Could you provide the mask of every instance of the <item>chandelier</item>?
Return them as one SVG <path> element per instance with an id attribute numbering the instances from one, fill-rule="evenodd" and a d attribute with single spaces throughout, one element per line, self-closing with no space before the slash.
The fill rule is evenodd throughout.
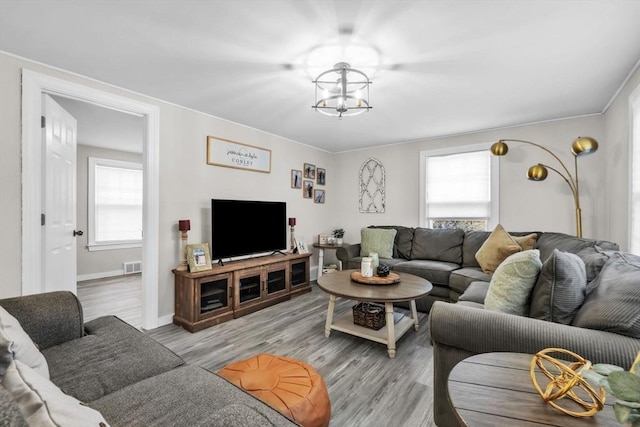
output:
<path id="1" fill-rule="evenodd" d="M 334 68 L 323 72 L 312 82 L 315 84 L 315 103 L 312 107 L 317 111 L 328 116 L 340 117 L 354 116 L 367 111 L 372 108 L 369 103 L 369 86 L 372 82 L 369 79 L 366 74 L 361 71 L 351 68 L 350 64 L 341 62 L 334 65 Z"/>

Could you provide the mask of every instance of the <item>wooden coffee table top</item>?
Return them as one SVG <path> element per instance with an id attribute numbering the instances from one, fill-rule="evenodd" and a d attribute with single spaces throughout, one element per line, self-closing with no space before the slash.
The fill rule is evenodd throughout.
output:
<path id="1" fill-rule="evenodd" d="M 401 276 L 399 283 L 386 285 L 374 285 L 362 284 L 352 281 L 350 276 L 352 272 L 357 270 L 343 270 L 320 276 L 317 282 L 319 287 L 324 291 L 332 295 L 358 301 L 383 302 L 397 302 L 414 300 L 430 294 L 433 285 L 427 280 L 407 273 L 397 273 Z"/>

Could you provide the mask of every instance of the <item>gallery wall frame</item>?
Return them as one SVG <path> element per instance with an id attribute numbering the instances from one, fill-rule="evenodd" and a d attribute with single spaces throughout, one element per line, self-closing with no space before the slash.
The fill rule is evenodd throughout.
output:
<path id="1" fill-rule="evenodd" d="M 297 189 L 301 189 L 302 187 L 302 171 L 293 169 L 291 171 L 291 188 Z"/>
<path id="2" fill-rule="evenodd" d="M 207 136 L 207 164 L 217 166 L 267 173 L 271 173 L 271 150 L 256 146 L 225 139 L 213 136 Z"/>

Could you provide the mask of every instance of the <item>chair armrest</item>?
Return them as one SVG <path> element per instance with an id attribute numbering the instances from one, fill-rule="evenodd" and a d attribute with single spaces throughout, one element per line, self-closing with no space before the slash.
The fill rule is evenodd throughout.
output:
<path id="1" fill-rule="evenodd" d="M 429 324 L 434 356 L 434 418 L 437 425 L 458 425 L 457 419 L 449 401 L 448 388 L 448 380 L 449 374 L 455 365 L 464 359 L 476 354 L 494 352 L 513 352 L 534 354 L 544 348 L 555 347 L 565 348 L 578 354 L 594 363 L 611 363 L 629 369 L 635 356 L 640 350 L 640 340 L 613 333 L 570 326 L 455 304 L 435 302 L 430 312 Z"/>
<path id="2" fill-rule="evenodd" d="M 358 244 L 353 244 L 346 246 L 338 247 L 336 251 L 336 256 L 344 265 L 351 259 L 360 256 L 360 250 L 361 246 L 359 242 Z"/>
<path id="3" fill-rule="evenodd" d="M 38 346 L 42 350 L 83 336 L 83 312 L 80 302 L 73 293 L 66 291 L 53 292 L 10 298 L 0 300 L 0 305 L 19 321 L 25 331 Z"/>

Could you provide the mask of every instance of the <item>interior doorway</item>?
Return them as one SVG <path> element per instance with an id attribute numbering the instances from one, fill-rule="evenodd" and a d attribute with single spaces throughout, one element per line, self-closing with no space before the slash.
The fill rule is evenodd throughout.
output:
<path id="1" fill-rule="evenodd" d="M 22 294 L 40 293 L 45 291 L 43 284 L 43 255 L 40 247 L 41 235 L 41 218 L 43 210 L 44 188 L 42 171 L 43 167 L 43 149 L 41 129 L 42 101 L 44 94 L 53 95 L 85 102 L 105 108 L 139 116 L 143 122 L 143 148 L 142 162 L 144 166 L 144 176 L 143 243 L 144 263 L 142 275 L 142 328 L 152 329 L 158 326 L 158 248 L 159 194 L 158 183 L 159 111 L 158 107 L 97 89 L 23 69 L 22 74 L 22 171 L 23 190 L 22 199 L 23 226 L 22 233 Z"/>

